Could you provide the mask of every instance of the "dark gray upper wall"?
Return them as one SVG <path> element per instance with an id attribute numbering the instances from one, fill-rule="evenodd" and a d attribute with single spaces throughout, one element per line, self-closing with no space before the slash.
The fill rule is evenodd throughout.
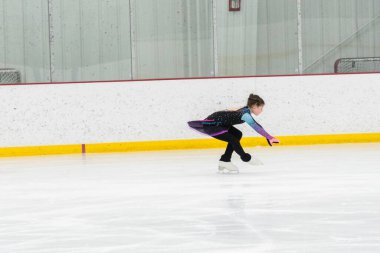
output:
<path id="1" fill-rule="evenodd" d="M 228 12 L 228 2 L 224 0 L 42 0 L 0 0 L 0 68 L 16 68 L 21 72 L 22 82 L 114 80 L 211 76 L 252 75 L 314 73 L 331 73 L 336 59 L 344 57 L 380 56 L 380 0 L 302 0 L 301 17 L 297 14 L 297 0 L 256 0 L 242 1 L 241 12 Z M 302 22 L 302 33 L 298 34 L 299 29 L 298 20 Z M 299 35 L 302 35 L 302 47 L 298 44 Z"/>

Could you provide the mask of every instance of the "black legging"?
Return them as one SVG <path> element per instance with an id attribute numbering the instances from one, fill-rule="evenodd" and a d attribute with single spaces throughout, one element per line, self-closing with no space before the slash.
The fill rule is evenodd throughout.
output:
<path id="1" fill-rule="evenodd" d="M 239 156 L 240 156 L 242 160 L 246 162 L 250 161 L 251 157 L 249 154 L 244 151 L 240 143 L 240 141 L 242 137 L 242 132 L 236 128 L 232 126 L 228 129 L 228 132 L 216 136 L 212 136 L 215 138 L 222 141 L 228 142 L 228 144 L 225 152 L 221 157 L 220 161 L 229 162 L 231 161 L 231 157 L 234 150 Z"/>

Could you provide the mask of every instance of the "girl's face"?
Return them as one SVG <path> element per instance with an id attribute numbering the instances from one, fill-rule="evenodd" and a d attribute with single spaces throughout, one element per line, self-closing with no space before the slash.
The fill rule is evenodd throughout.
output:
<path id="1" fill-rule="evenodd" d="M 264 105 L 259 106 L 255 105 L 254 105 L 249 108 L 251 112 L 252 113 L 257 116 L 260 114 L 261 114 L 261 113 L 263 110 Z"/>

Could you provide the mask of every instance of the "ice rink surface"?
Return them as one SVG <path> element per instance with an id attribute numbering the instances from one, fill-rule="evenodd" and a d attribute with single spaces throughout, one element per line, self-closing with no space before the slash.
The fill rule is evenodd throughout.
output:
<path id="1" fill-rule="evenodd" d="M 0 253 L 88 253 L 193 252 L 211 253 L 238 252 L 256 253 L 263 252 L 299 253 L 354 252 L 361 253 L 380 252 L 380 143 L 374 144 L 356 144 L 258 148 L 246 149 L 259 158 L 265 165 L 254 167 L 244 164 L 234 157 L 235 164 L 240 168 L 240 174 L 234 175 L 217 174 L 217 163 L 222 150 L 175 151 L 107 154 L 31 157 L 0 159 Z"/>

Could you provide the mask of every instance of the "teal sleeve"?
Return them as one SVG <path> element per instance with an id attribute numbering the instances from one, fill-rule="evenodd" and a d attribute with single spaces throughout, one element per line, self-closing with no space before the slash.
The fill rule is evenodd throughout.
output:
<path id="1" fill-rule="evenodd" d="M 256 132 L 264 137 L 269 140 L 273 138 L 269 133 L 267 133 L 261 125 L 257 123 L 249 113 L 244 113 L 241 119 L 253 128 Z"/>

